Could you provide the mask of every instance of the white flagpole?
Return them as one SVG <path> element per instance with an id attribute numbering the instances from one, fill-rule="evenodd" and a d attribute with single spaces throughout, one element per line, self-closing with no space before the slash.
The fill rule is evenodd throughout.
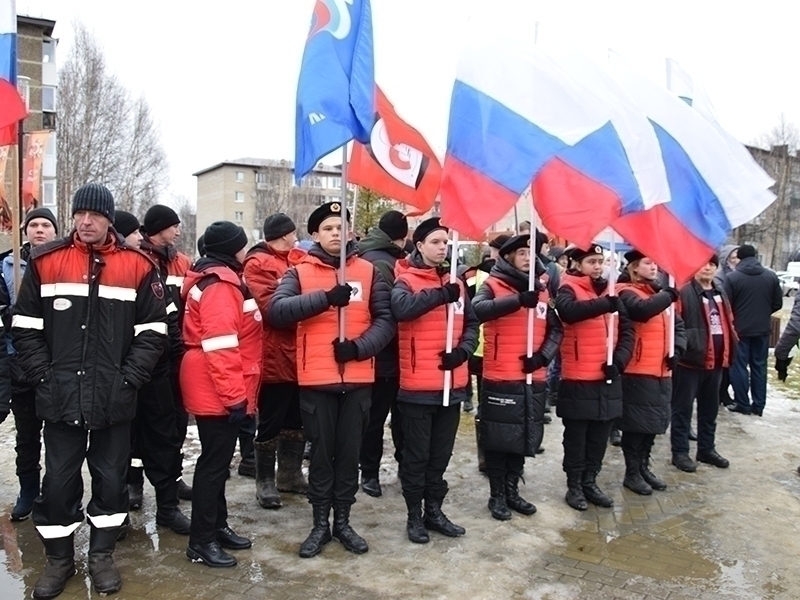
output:
<path id="1" fill-rule="evenodd" d="M 446 343 L 445 352 L 449 354 L 453 350 L 455 302 L 447 304 L 447 320 Z M 450 283 L 457 283 L 457 265 L 458 251 L 459 233 L 454 230 L 452 240 L 452 250 L 450 270 Z M 450 403 L 450 395 L 452 384 L 452 371 L 444 371 L 443 406 L 448 407 Z"/>
<path id="2" fill-rule="evenodd" d="M 673 357 L 675 354 L 675 316 L 676 304 L 672 303 L 669 308 L 668 319 L 668 341 L 669 357 Z M 671 274 L 669 277 L 669 286 L 674 288 L 675 284 L 675 279 Z"/>
<path id="3" fill-rule="evenodd" d="M 538 260 L 538 255 L 536 252 L 536 233 L 538 225 L 538 216 L 531 198 L 531 238 L 530 242 L 531 254 L 528 283 L 528 289 L 531 291 L 535 290 L 536 276 L 536 264 Z M 527 346 L 526 355 L 530 358 L 533 354 L 533 347 L 535 320 L 535 313 L 538 307 L 527 309 Z M 532 385 L 532 373 L 526 374 L 526 384 Z"/>
<path id="4" fill-rule="evenodd" d="M 616 232 L 612 229 L 610 233 L 610 255 L 611 261 L 608 286 L 610 296 L 615 296 L 616 272 Z M 613 356 L 615 332 L 615 321 L 614 316 L 618 313 L 613 313 L 609 315 L 608 324 L 607 349 L 607 364 L 610 365 L 613 363 Z"/>
<path id="5" fill-rule="evenodd" d="M 347 218 L 347 143 L 342 148 L 342 176 L 341 199 L 341 235 L 340 262 L 338 273 L 339 284 L 343 286 L 346 282 L 346 264 L 348 235 Z M 339 340 L 341 342 L 345 340 L 345 308 L 341 306 L 338 310 Z M 344 370 L 344 365 L 340 365 L 340 370 Z"/>
<path id="6" fill-rule="evenodd" d="M 353 227 L 353 231 L 356 232 L 356 212 L 359 193 L 360 187 L 356 185 L 354 188 L 354 197 L 353 206 L 351 214 L 351 218 Z"/>

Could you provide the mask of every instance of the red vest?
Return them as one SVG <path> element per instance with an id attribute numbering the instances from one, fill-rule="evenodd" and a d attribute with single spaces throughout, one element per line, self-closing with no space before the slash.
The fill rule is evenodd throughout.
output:
<path id="1" fill-rule="evenodd" d="M 340 374 L 340 365 L 335 361 L 332 342 L 338 338 L 338 308 L 332 307 L 315 317 L 298 322 L 297 327 L 297 364 L 298 382 L 300 386 L 317 386 L 347 383 L 362 383 L 369 384 L 374 382 L 374 359 L 347 362 L 344 366 L 344 373 Z M 370 296 L 374 270 L 372 264 L 353 255 L 346 262 L 346 281 L 355 289 L 349 304 L 344 310 L 346 339 L 355 340 L 367 330 L 372 322 L 370 310 Z M 337 270 L 311 254 L 305 254 L 295 266 L 302 294 L 323 290 L 329 290 L 337 284 Z"/>
<path id="2" fill-rule="evenodd" d="M 607 362 L 607 342 L 609 313 L 573 324 L 564 323 L 564 337 L 561 349 L 562 357 L 562 379 L 574 381 L 596 381 L 605 379 L 603 367 Z M 580 277 L 567 274 L 562 277 L 561 287 L 567 287 L 573 291 L 578 301 L 586 301 L 598 298 L 591 284 L 591 278 L 587 276 Z M 616 329 L 613 333 L 612 346 L 616 341 Z M 607 289 L 600 294 L 601 298 L 607 295 Z"/>
<path id="3" fill-rule="evenodd" d="M 522 370 L 521 356 L 526 355 L 527 349 L 528 309 L 521 308 L 511 314 L 484 323 L 483 377 L 493 381 L 524 381 L 526 377 Z M 550 297 L 546 288 L 540 293 L 538 306 L 534 310 L 533 351 L 537 351 L 544 342 L 547 326 L 547 311 Z M 516 290 L 498 278 L 490 276 L 484 284 L 490 287 L 496 299 L 519 294 Z M 547 369 L 543 368 L 535 371 L 532 375 L 534 381 L 547 381 Z"/>
<path id="4" fill-rule="evenodd" d="M 662 378 L 671 376 L 671 372 L 666 368 L 665 359 L 669 353 L 669 311 L 675 309 L 672 306 L 644 323 L 634 322 L 635 342 L 633 356 L 625 371 L 625 375 L 644 375 Z M 652 297 L 655 293 L 650 286 L 627 283 L 619 286 L 619 292 L 624 290 L 633 292 L 639 297 L 646 300 Z"/>
<path id="5" fill-rule="evenodd" d="M 731 359 L 730 355 L 731 345 L 731 336 L 735 335 L 731 312 L 730 312 L 721 295 L 716 295 L 715 299 L 720 315 L 720 320 L 723 326 L 723 345 L 722 368 L 727 368 L 731 366 Z M 713 337 L 711 333 L 710 312 L 710 305 L 708 299 L 703 296 L 702 301 L 708 332 L 707 349 L 705 363 L 705 369 L 710 370 L 715 368 L 715 359 Z"/>
<path id="6" fill-rule="evenodd" d="M 438 369 L 441 364 L 440 353 L 444 351 L 446 342 L 447 304 L 437 307 L 412 321 L 403 321 L 398 324 L 399 353 L 400 361 L 400 388 L 409 391 L 438 391 L 444 389 L 444 372 Z M 410 267 L 405 259 L 400 259 L 395 266 L 396 282 L 403 281 L 414 294 L 428 288 L 441 287 L 450 280 L 447 276 L 441 277 L 435 269 Z M 461 294 L 454 316 L 454 333 L 453 348 L 456 346 L 463 330 L 463 309 L 466 290 L 464 283 L 457 279 Z M 468 365 L 465 363 L 452 372 L 452 390 L 466 387 L 469 378 Z"/>

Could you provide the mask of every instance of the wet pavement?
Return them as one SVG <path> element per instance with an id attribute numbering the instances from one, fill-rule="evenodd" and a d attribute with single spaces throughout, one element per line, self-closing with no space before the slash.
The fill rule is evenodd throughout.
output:
<path id="1" fill-rule="evenodd" d="M 728 470 L 700 465 L 696 474 L 681 473 L 669 465 L 668 439 L 659 436 L 654 449 L 654 470 L 668 482 L 669 489 L 643 498 L 621 487 L 624 468 L 620 448 L 610 447 L 599 483 L 615 500 L 615 508 L 574 512 L 563 500 L 565 484 L 561 469 L 560 422 L 547 426 L 543 455 L 528 461 L 522 495 L 536 504 L 539 512 L 529 518 L 515 514 L 510 522 L 493 521 L 487 508 L 488 482 L 477 470 L 473 416 L 463 415 L 448 475 L 451 491 L 443 507 L 449 516 L 468 530 L 465 537 L 453 540 L 432 532 L 429 545 L 412 545 L 405 536 L 405 510 L 394 466 L 387 454 L 382 469 L 383 497 L 375 499 L 360 493 L 352 511 L 352 524 L 370 543 L 370 551 L 361 557 L 348 553 L 334 540 L 315 559 L 299 559 L 297 549 L 311 527 L 311 509 L 303 497 L 283 494 L 284 507 L 275 511 L 262 510 L 254 500 L 254 481 L 233 473 L 228 485 L 230 523 L 237 532 L 253 538 L 253 549 L 237 552 L 238 567 L 218 570 L 189 562 L 184 553 L 187 539 L 155 525 L 153 490 L 146 484 L 144 510 L 132 514 L 132 534 L 117 546 L 116 559 L 125 581 L 122 590 L 113 597 L 129 599 L 237 598 L 312 599 L 316 598 L 611 599 L 771 599 L 800 597 L 800 575 L 796 567 L 800 549 L 800 476 L 795 472 L 800 460 L 796 433 L 800 428 L 800 401 L 793 399 L 791 388 L 772 388 L 763 419 L 722 412 L 718 420 L 717 449 L 732 462 Z M 43 551 L 30 521 L 13 524 L 7 519 L 18 487 L 14 474 L 13 425 L 8 421 L 0 426 L 0 529 L 4 543 L 0 558 L 0 596 L 2 600 L 28 597 L 44 565 Z M 78 575 L 71 579 L 61 599 L 94 598 L 84 563 L 88 545 L 88 525 L 84 525 L 76 535 Z M 199 448 L 195 439 L 186 443 L 188 476 Z M 800 382 L 800 369 L 789 377 Z"/>

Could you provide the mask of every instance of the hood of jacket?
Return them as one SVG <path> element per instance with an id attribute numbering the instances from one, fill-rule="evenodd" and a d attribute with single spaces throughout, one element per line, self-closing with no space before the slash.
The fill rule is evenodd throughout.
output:
<path id="1" fill-rule="evenodd" d="M 719 268 L 722 272 L 726 274 L 732 271 L 732 270 L 728 263 L 728 259 L 733 251 L 738 249 L 738 245 L 724 245 L 718 254 L 719 260 Z"/>
<path id="2" fill-rule="evenodd" d="M 749 257 L 740 261 L 735 270 L 749 276 L 756 276 L 762 274 L 766 269 L 758 261 L 756 257 Z"/>
<path id="3" fill-rule="evenodd" d="M 504 282 L 520 292 L 525 291 L 529 289 L 529 274 L 518 269 L 503 257 L 499 257 L 492 269 L 490 274 Z M 544 289 L 538 278 L 546 271 L 539 260 L 534 261 L 536 280 L 536 289 Z"/>
<path id="4" fill-rule="evenodd" d="M 360 255 L 369 251 L 383 251 L 398 259 L 403 257 L 404 253 L 403 249 L 394 244 L 387 234 L 376 226 L 370 230 L 366 236 L 359 241 L 358 246 L 358 252 Z"/>

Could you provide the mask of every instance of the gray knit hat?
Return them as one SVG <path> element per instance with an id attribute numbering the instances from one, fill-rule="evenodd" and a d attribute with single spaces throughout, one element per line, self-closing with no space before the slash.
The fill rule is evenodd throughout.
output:
<path id="1" fill-rule="evenodd" d="M 73 197 L 72 208 L 72 217 L 77 212 L 83 210 L 100 213 L 113 223 L 115 215 L 114 198 L 110 191 L 104 185 L 96 183 L 88 183 L 79 188 Z"/>

